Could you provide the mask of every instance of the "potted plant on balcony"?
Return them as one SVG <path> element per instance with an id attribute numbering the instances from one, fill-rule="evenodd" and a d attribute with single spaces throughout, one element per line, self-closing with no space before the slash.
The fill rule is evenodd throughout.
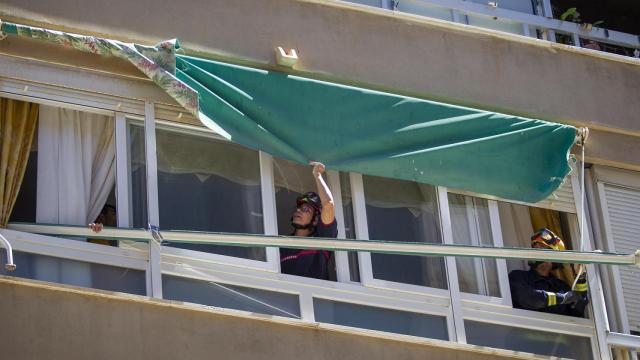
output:
<path id="1" fill-rule="evenodd" d="M 569 21 L 580 24 L 582 31 L 591 31 L 595 25 L 596 27 L 604 23 L 604 21 L 600 20 L 593 23 L 582 22 L 581 16 L 576 7 L 572 7 L 564 11 L 560 16 L 560 20 L 565 21 Z"/>

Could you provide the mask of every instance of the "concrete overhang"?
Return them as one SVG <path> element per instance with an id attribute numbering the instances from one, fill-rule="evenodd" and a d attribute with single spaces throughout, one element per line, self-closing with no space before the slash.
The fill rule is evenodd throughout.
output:
<path id="1" fill-rule="evenodd" d="M 125 294 L 94 290 L 0 276 L 0 317 L 4 323 L 0 330 L 0 341 L 4 358 L 17 359 L 208 359 L 221 356 L 227 359 L 367 359 L 424 359 L 428 358 L 477 360 L 492 359 L 539 359 L 548 358 L 529 354 L 436 340 L 425 339 L 288 319 L 245 312 L 192 305 Z"/>

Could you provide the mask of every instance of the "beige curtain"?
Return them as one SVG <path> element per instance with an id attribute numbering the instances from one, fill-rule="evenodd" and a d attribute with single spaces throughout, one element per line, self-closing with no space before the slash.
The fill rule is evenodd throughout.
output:
<path id="1" fill-rule="evenodd" d="M 7 224 L 21 186 L 29 155 L 35 131 L 39 108 L 37 104 L 10 99 L 0 98 L 0 228 L 4 228 Z"/>

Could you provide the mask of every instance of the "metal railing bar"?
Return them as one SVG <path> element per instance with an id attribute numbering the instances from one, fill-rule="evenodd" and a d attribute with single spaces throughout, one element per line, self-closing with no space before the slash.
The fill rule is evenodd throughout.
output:
<path id="1" fill-rule="evenodd" d="M 503 248 L 425 243 L 366 240 L 311 238 L 246 234 L 214 233 L 183 231 L 162 231 L 163 243 L 182 243 L 223 245 L 247 247 L 279 247 L 309 249 L 319 249 L 331 251 L 354 251 L 406 255 L 472 257 L 535 260 L 565 263 L 624 265 L 640 265 L 640 250 L 630 254 L 607 253 L 603 252 L 559 251 L 525 248 Z M 99 233 L 95 233 L 86 227 L 53 225 L 10 223 L 7 229 L 19 231 L 60 236 L 80 236 L 113 240 L 154 241 L 151 233 L 145 230 L 105 228 Z"/>

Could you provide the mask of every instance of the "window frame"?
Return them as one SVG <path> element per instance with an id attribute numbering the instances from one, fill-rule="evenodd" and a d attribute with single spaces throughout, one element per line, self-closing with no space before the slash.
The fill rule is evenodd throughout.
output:
<path id="1" fill-rule="evenodd" d="M 500 292 L 499 297 L 469 293 L 460 291 L 460 295 L 461 299 L 479 303 L 488 303 L 510 307 L 512 307 L 512 302 L 508 274 L 507 264 L 505 259 L 495 259 L 498 279 L 498 285 Z M 486 199 L 488 206 L 493 246 L 498 247 L 504 247 L 501 224 L 498 208 L 498 202 L 495 200 Z M 447 194 L 454 194 L 478 198 L 482 198 L 466 194 L 462 194 L 453 190 L 447 189 Z M 467 208 L 468 212 L 471 209 Z M 478 214 L 473 215 L 477 217 Z"/>
<path id="2" fill-rule="evenodd" d="M 449 297 L 449 290 L 434 288 L 379 279 L 375 278 L 373 274 L 371 255 L 369 252 L 358 252 L 358 258 L 361 282 L 364 286 L 369 287 L 395 290 L 408 293 L 427 294 L 438 297 Z M 368 221 L 366 211 L 366 202 L 362 175 L 357 173 L 350 173 L 351 190 L 353 207 L 356 238 L 363 240 L 370 240 L 368 226 Z M 444 232 L 444 225 L 440 231 Z M 439 207 L 438 212 L 443 211 Z"/>
<path id="3" fill-rule="evenodd" d="M 212 262 L 276 272 L 280 272 L 279 259 L 279 253 L 277 248 L 265 248 L 266 261 L 253 260 L 180 248 L 162 247 L 159 251 L 159 256 L 166 254 L 186 258 L 196 258 Z M 270 235 L 277 235 L 277 224 L 275 220 L 275 200 L 273 190 L 269 191 L 273 182 L 272 161 L 271 156 L 260 151 L 258 152 L 262 203 L 263 211 L 263 234 Z M 169 121 L 156 119 L 153 114 L 152 110 L 148 108 L 149 112 L 145 118 L 144 125 L 152 119 L 157 126 L 145 126 L 145 148 L 148 141 L 155 141 L 155 133 L 157 129 L 176 132 L 187 135 L 203 137 L 229 143 L 229 140 L 206 128 L 201 128 L 194 126 L 182 124 L 178 125 Z M 157 187 L 157 153 L 154 146 L 153 152 L 147 151 L 146 157 L 147 169 L 147 180 L 151 179 L 155 185 L 155 189 L 147 187 L 147 211 L 151 223 L 159 224 L 159 194 Z M 121 167 L 128 169 L 131 164 L 128 164 L 129 154 L 128 142 L 116 142 L 120 146 L 115 153 L 128 154 L 124 157 L 127 164 Z M 129 188 L 128 172 L 124 177 L 118 177 L 118 188 Z M 127 133 L 130 125 L 141 126 L 140 119 L 133 116 L 127 116 Z M 129 201 L 129 212 L 131 212 L 130 196 Z M 158 225 L 162 231 L 162 224 Z M 155 277 L 161 281 L 157 274 Z"/>

